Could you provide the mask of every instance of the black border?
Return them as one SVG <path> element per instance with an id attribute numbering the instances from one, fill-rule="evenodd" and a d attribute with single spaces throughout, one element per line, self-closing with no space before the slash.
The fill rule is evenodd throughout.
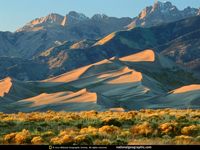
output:
<path id="1" fill-rule="evenodd" d="M 104 145 L 85 145 L 87 146 L 81 145 L 76 145 L 78 146 L 71 145 L 73 146 L 67 145 L 0 145 L 0 150 L 5 150 L 9 149 L 18 150 L 28 150 L 32 149 L 39 150 L 76 150 L 80 149 L 83 150 L 158 150 L 162 149 L 171 150 L 173 149 L 178 150 L 198 150 L 200 149 L 200 145 L 126 145 Z"/>

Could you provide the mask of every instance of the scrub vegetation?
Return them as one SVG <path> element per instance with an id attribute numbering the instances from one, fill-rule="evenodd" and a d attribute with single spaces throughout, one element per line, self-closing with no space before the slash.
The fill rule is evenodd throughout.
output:
<path id="1" fill-rule="evenodd" d="M 55 111 L 40 112 L 24 113 L 20 112 L 15 114 L 10 114 L 0 113 L 0 144 L 47 144 L 70 145 L 121 145 L 154 144 L 200 144 L 200 110 L 189 110 L 163 109 L 153 110 L 145 109 L 145 110 L 125 112 L 114 112 L 110 111 L 102 112 L 93 111 L 81 112 L 53 112 Z"/>

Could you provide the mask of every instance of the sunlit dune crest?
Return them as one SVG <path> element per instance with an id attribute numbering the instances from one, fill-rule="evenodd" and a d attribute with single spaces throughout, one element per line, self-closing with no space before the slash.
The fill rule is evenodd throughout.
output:
<path id="1" fill-rule="evenodd" d="M 115 71 L 109 72 L 102 74 L 98 75 L 98 78 L 111 78 L 115 77 L 129 73 L 129 74 L 134 70 L 132 70 L 127 67 L 120 69 Z"/>
<path id="2" fill-rule="evenodd" d="M 99 65 L 108 63 L 112 63 L 110 60 L 106 59 L 103 60 L 98 62 L 93 65 Z"/>
<path id="3" fill-rule="evenodd" d="M 113 63 L 107 59 L 103 60 L 94 64 L 90 65 L 77 69 L 74 70 L 66 73 L 59 76 L 54 77 L 43 81 L 48 82 L 69 82 L 73 81 L 78 80 L 81 76 L 82 75 L 87 72 L 87 70 L 91 68 L 93 66 L 100 65 L 108 63 Z"/>
<path id="4" fill-rule="evenodd" d="M 80 76 L 85 72 L 86 72 L 86 70 L 91 66 L 87 66 L 85 67 L 71 71 L 69 72 L 56 77 L 54 77 L 43 81 L 54 82 L 68 82 L 73 81 L 79 79 Z"/>
<path id="5" fill-rule="evenodd" d="M 12 81 L 11 83 L 12 79 L 9 77 L 6 78 L 2 80 L 0 80 L 0 97 L 2 97 L 7 93 L 9 92 L 12 86 Z"/>
<path id="6" fill-rule="evenodd" d="M 141 81 L 143 77 L 142 78 L 142 73 L 131 70 L 127 67 L 125 68 L 124 68 L 122 72 L 124 73 L 124 75 L 110 81 L 107 82 L 110 84 L 124 84 L 136 82 L 140 82 Z"/>
<path id="7" fill-rule="evenodd" d="M 112 39 L 116 34 L 115 32 L 114 32 L 110 34 L 99 41 L 95 44 L 94 45 L 94 46 L 101 45 L 102 45 L 106 43 Z"/>
<path id="8" fill-rule="evenodd" d="M 122 61 L 137 62 L 154 62 L 155 60 L 155 54 L 153 50 L 147 49 L 149 50 L 145 50 L 141 52 L 131 55 L 121 58 L 119 59 Z"/>
<path id="9" fill-rule="evenodd" d="M 112 63 L 112 60 L 104 59 L 106 60 L 103 60 L 94 64 L 90 65 L 77 69 L 74 70 L 66 73 L 56 77 L 54 77 L 43 81 L 52 82 L 69 82 L 74 81 L 81 78 L 81 76 L 85 73 L 93 66 L 105 64 L 109 64 Z M 154 54 L 153 50 L 146 50 L 126 57 L 120 58 L 121 61 L 138 62 L 151 62 L 155 61 L 155 52 Z M 124 74 L 126 72 L 133 72 L 132 77 L 130 82 L 134 82 L 141 81 L 142 79 L 142 74 L 138 72 L 133 71 L 133 70 L 127 67 L 123 69 Z M 106 77 L 106 74 L 105 75 Z M 117 81 L 116 82 L 117 84 Z"/>
<path id="10" fill-rule="evenodd" d="M 200 85 L 195 84 L 193 85 L 184 86 L 180 88 L 173 91 L 174 94 L 176 94 L 188 92 L 199 90 L 200 90 Z"/>
<path id="11" fill-rule="evenodd" d="M 78 103 L 96 103 L 97 101 L 97 95 L 96 93 L 88 92 L 87 89 L 83 89 L 79 91 L 72 93 L 74 92 L 60 92 L 48 94 L 46 93 L 41 94 L 37 96 L 20 101 L 20 103 L 26 102 L 30 102 L 32 103 L 31 105 L 32 107 L 45 105 L 56 104 L 69 104 L 70 106 L 70 103 L 77 103 L 78 106 Z"/>

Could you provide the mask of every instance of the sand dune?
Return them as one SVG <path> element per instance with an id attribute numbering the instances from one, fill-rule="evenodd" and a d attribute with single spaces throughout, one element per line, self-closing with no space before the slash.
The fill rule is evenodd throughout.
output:
<path id="1" fill-rule="evenodd" d="M 96 103 L 97 99 L 97 97 L 96 93 L 92 93 L 87 91 L 86 89 L 83 89 L 79 91 L 74 93 L 75 92 L 60 92 L 48 94 L 44 93 L 34 97 L 17 102 L 17 103 L 26 102 L 32 102 L 34 103 L 30 106 L 48 105 L 54 103 L 54 104 L 63 103 L 75 102 L 79 103 L 90 102 Z"/>
<path id="2" fill-rule="evenodd" d="M 9 92 L 12 86 L 12 79 L 8 77 L 2 80 L 0 80 L 0 97 L 2 97 L 7 93 Z"/>
<path id="3" fill-rule="evenodd" d="M 61 109 L 59 110 L 71 111 L 90 110 L 92 108 L 96 110 L 100 110 L 104 108 L 97 104 L 97 94 L 95 93 L 89 92 L 85 89 L 82 89 L 82 90 L 72 93 L 74 92 L 60 92 L 49 94 L 44 93 L 37 96 L 19 101 L 10 105 L 10 107 L 13 107 L 18 106 L 18 108 L 15 108 L 15 110 L 32 111 L 40 109 L 43 110 L 47 110 L 51 108 L 51 109 L 56 110 Z"/>
<path id="4" fill-rule="evenodd" d="M 153 102 L 153 104 L 149 105 L 148 108 L 198 108 L 199 110 L 200 106 L 200 85 L 188 85 L 174 90 L 165 95 L 163 95 L 151 101 L 150 102 L 150 103 Z M 156 100 L 156 104 L 155 102 Z"/>
<path id="5" fill-rule="evenodd" d="M 197 85 L 192 85 L 184 86 L 180 88 L 173 91 L 174 94 L 186 93 L 187 92 L 195 91 L 199 90 L 200 92 L 200 85 L 196 84 Z"/>
<path id="6" fill-rule="evenodd" d="M 155 60 L 155 54 L 153 50 L 147 50 L 140 52 L 126 57 L 120 58 L 121 61 L 136 62 L 154 62 Z"/>
<path id="7" fill-rule="evenodd" d="M 106 59 L 102 61 L 80 68 L 52 78 L 36 82 L 23 82 L 14 80 L 10 78 L 6 78 L 0 81 L 0 111 L 16 112 L 21 111 L 27 112 L 34 111 L 45 111 L 50 109 L 58 111 L 70 111 L 93 110 L 104 111 L 102 110 L 121 111 L 134 109 L 151 108 L 165 108 L 169 107 L 174 108 L 189 108 L 199 108 L 200 102 L 200 85 L 191 85 L 180 87 L 171 91 L 165 88 L 168 86 L 168 82 L 163 82 L 166 84 L 163 84 L 161 79 L 166 79 L 163 75 L 163 70 L 168 70 L 167 74 L 168 78 L 173 77 L 173 72 L 171 73 L 167 67 L 171 66 L 171 62 L 167 59 L 153 52 L 153 50 L 145 50 L 145 51 L 125 57 L 117 59 L 117 58 Z M 158 76 L 160 72 L 162 76 Z M 5 101 L 1 101 L 2 98 Z"/>
<path id="8" fill-rule="evenodd" d="M 80 77 L 90 66 L 87 66 L 82 68 L 66 73 L 67 74 L 63 74 L 59 76 L 55 77 L 45 80 L 42 81 L 45 82 L 69 82 L 79 79 Z"/>
<path id="9" fill-rule="evenodd" d="M 142 74 L 141 72 L 132 71 L 130 75 L 130 77 L 129 79 L 129 75 L 125 75 L 118 78 L 111 80 L 113 81 L 109 81 L 106 83 L 115 84 L 124 84 L 134 82 L 138 82 L 142 81 L 142 77 L 143 79 Z M 124 70 L 125 74 L 127 69 L 127 71 L 131 70 L 126 67 Z"/>
<path id="10" fill-rule="evenodd" d="M 107 102 L 103 103 L 110 106 L 119 107 L 120 105 L 120 101 L 123 101 L 136 99 L 141 100 L 144 98 L 151 98 L 155 96 L 153 90 L 152 92 L 150 88 L 143 85 L 143 77 L 141 72 L 138 72 L 132 69 L 127 68 L 129 67 L 125 67 L 117 70 L 110 70 L 109 72 L 93 74 L 93 76 L 89 76 L 84 78 L 79 79 L 68 84 L 70 85 L 77 88 L 86 88 L 90 91 L 98 93 L 108 98 Z"/>
<path id="11" fill-rule="evenodd" d="M 94 64 L 90 65 L 77 69 L 74 70 L 66 73 L 59 76 L 54 77 L 46 80 L 40 81 L 43 82 L 53 82 L 57 83 L 62 82 L 60 83 L 67 82 L 71 82 L 77 80 L 81 78 L 92 76 L 98 74 L 102 74 L 111 70 L 120 68 L 120 66 L 118 66 L 112 62 L 106 59 L 104 60 L 103 60 Z"/>
<path id="12" fill-rule="evenodd" d="M 97 42 L 97 43 L 94 44 L 94 46 L 101 45 L 103 45 L 109 41 L 113 38 L 115 37 L 116 33 L 114 32 L 110 34 L 105 37 Z"/>
<path id="13" fill-rule="evenodd" d="M 69 85 L 79 88 L 83 88 L 95 84 L 97 88 L 99 86 L 96 84 L 124 84 L 129 83 L 138 82 L 142 80 L 142 74 L 133 70 L 128 68 L 129 67 L 125 67 L 117 70 L 110 70 L 104 73 L 99 73 L 91 75 L 93 76 L 88 76 L 80 79 L 73 82 L 69 83 Z"/>
<path id="14" fill-rule="evenodd" d="M 77 80 L 90 77 L 100 75 L 99 78 L 102 78 L 110 75 L 111 72 L 116 75 L 120 69 L 125 68 L 122 72 L 131 72 L 135 70 L 131 69 L 127 68 L 129 67 L 122 65 L 124 64 L 115 63 L 115 60 L 112 58 L 109 60 L 106 59 L 91 65 L 86 66 L 69 72 L 56 77 L 51 78 L 43 81 L 41 82 L 53 82 L 58 83 L 77 81 Z M 155 57 L 155 55 L 153 51 L 151 50 L 145 50 L 145 51 L 135 54 L 125 57 L 119 59 L 122 61 L 138 62 L 142 61 L 154 61 Z M 137 73 L 135 71 L 133 80 L 140 80 L 142 79 L 142 75 L 139 73 L 135 74 Z"/>

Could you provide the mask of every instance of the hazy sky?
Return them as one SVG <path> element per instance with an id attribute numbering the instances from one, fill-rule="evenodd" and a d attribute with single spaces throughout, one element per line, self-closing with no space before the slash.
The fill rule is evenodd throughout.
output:
<path id="1" fill-rule="evenodd" d="M 46 16 L 50 13 L 58 13 L 62 15 L 66 14 L 72 10 L 83 13 L 90 17 L 96 13 L 104 13 L 110 16 L 122 17 L 126 16 L 133 17 L 137 16 L 140 11 L 145 7 L 153 4 L 155 0 L 0 0 L 0 31 L 14 31 L 18 28 L 22 26 L 26 23 L 38 17 Z M 182 9 L 188 6 L 199 8 L 200 6 L 200 0 L 169 0 L 180 9 Z M 165 1 L 161 0 L 159 1 Z"/>

